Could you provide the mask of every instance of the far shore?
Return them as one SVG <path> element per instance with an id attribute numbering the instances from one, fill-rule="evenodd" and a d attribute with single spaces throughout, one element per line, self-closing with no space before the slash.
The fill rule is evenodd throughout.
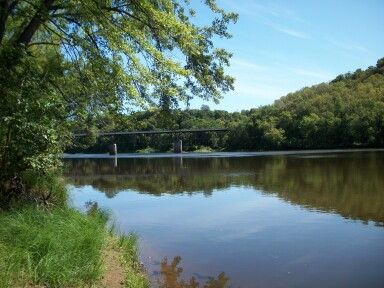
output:
<path id="1" fill-rule="evenodd" d="M 355 148 L 351 149 L 330 149 L 308 150 L 294 150 L 272 151 L 244 152 L 194 152 L 172 153 L 119 153 L 116 155 L 111 155 L 107 153 L 103 154 L 98 154 L 76 153 L 73 154 L 65 153 L 61 157 L 65 159 L 108 158 L 114 159 L 115 158 L 176 158 L 180 157 L 187 158 L 195 158 L 218 157 L 249 157 L 264 156 L 285 155 L 289 155 L 320 154 L 341 153 L 362 152 L 384 152 L 384 148 Z"/>

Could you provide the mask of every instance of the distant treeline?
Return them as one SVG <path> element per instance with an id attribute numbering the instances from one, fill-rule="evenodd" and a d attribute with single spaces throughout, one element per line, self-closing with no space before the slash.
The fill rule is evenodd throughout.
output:
<path id="1" fill-rule="evenodd" d="M 184 141 L 184 150 L 196 150 L 203 146 L 216 150 L 256 150 L 289 149 L 334 148 L 363 147 L 384 147 L 384 57 L 378 61 L 376 66 L 372 66 L 365 70 L 358 69 L 353 73 L 340 75 L 330 82 L 308 87 L 282 97 L 273 104 L 254 109 L 231 113 L 219 110 L 211 111 L 208 106 L 203 105 L 201 109 L 175 110 L 168 111 L 158 110 L 132 113 L 128 115 L 117 113 L 100 116 L 96 119 L 96 128 L 105 131 L 157 130 L 168 129 L 209 128 L 223 127 L 232 129 L 225 133 L 213 133 L 185 134 L 176 137 Z M 79 140 L 76 146 L 69 149 L 68 152 L 105 152 L 109 143 L 118 143 L 120 151 L 136 151 L 141 149 L 150 148 L 157 151 L 165 151 L 170 150 L 174 139 L 172 135 L 142 136 L 120 136 L 114 139 L 101 137 L 96 140 L 93 129 L 89 129 L 89 137 Z"/>

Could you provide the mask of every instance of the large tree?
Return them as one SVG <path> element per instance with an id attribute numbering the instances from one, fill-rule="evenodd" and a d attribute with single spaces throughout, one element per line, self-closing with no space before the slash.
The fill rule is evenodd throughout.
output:
<path id="1" fill-rule="evenodd" d="M 214 48 L 214 38 L 228 38 L 227 24 L 236 21 L 237 14 L 227 13 L 216 5 L 214 0 L 202 1 L 208 9 L 207 15 L 212 15 L 211 25 L 199 25 L 189 0 L 0 0 L 0 160 L 0 179 L 2 192 L 9 190 L 12 185 L 8 180 L 29 168 L 45 171 L 56 164 L 57 156 L 68 139 L 75 123 L 91 123 L 93 115 L 133 105 L 148 107 L 152 105 L 167 106 L 196 97 L 217 101 L 223 93 L 233 88 L 233 78 L 225 74 L 224 68 L 229 64 L 230 53 L 223 49 Z"/>

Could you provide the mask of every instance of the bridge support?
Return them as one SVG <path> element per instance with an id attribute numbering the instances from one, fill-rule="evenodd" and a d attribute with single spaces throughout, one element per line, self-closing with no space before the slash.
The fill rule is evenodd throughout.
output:
<path id="1" fill-rule="evenodd" d="M 182 153 L 182 140 L 176 140 L 174 143 L 174 153 Z"/>
<path id="2" fill-rule="evenodd" d="M 109 154 L 112 155 L 117 155 L 117 144 L 113 144 L 109 146 Z"/>
<path id="3" fill-rule="evenodd" d="M 118 164 L 117 159 L 117 157 L 114 157 L 114 168 L 117 168 Z"/>

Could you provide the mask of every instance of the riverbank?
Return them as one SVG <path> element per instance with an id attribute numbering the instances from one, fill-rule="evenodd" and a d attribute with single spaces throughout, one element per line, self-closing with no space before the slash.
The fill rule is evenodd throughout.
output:
<path id="1" fill-rule="evenodd" d="M 124 236 L 118 236 L 112 228 L 108 226 L 109 214 L 99 209 L 95 203 L 90 204 L 86 213 L 82 213 L 74 208 L 70 207 L 66 201 L 62 203 L 50 203 L 46 205 L 28 203 L 18 204 L 8 209 L 0 210 L 0 287 L 149 287 L 149 282 L 140 264 L 136 237 L 132 235 Z"/>

